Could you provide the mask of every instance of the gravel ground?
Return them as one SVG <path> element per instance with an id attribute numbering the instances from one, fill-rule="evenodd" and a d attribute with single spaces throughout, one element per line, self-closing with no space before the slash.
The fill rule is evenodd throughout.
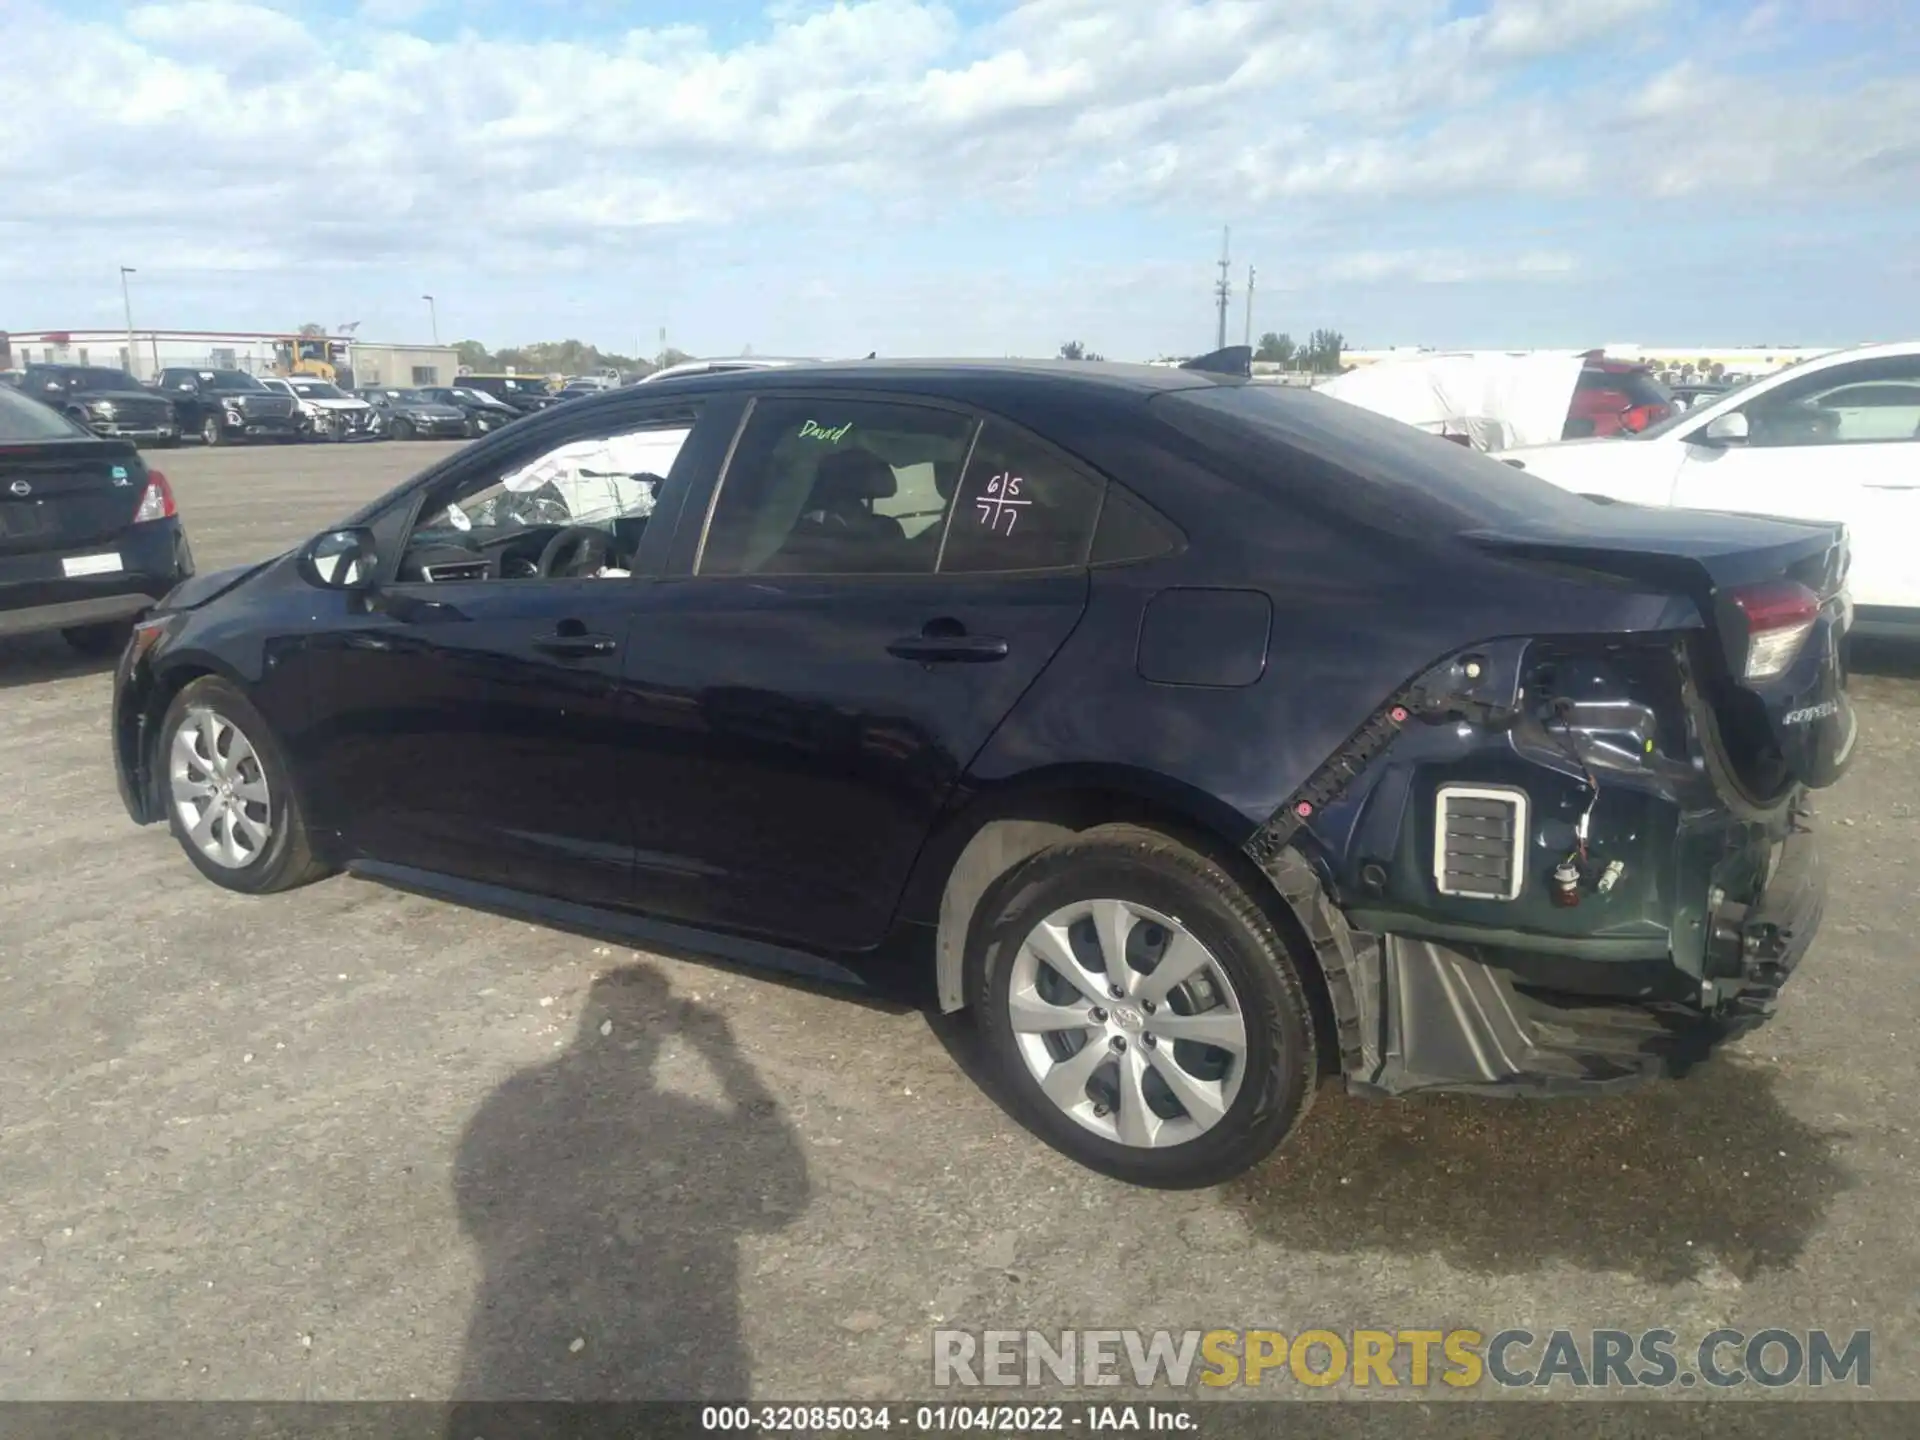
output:
<path id="1" fill-rule="evenodd" d="M 1774 1024 L 1687 1080 L 1622 1098 L 1580 1103 L 1358 1102 L 1327 1088 L 1294 1143 L 1238 1184 L 1204 1195 L 1136 1192 L 1074 1167 L 1023 1133 L 970 1081 L 967 1028 L 673 955 L 639 953 L 346 879 L 253 901 L 200 881 L 162 829 L 132 827 L 118 804 L 106 752 L 107 668 L 71 658 L 56 639 L 0 642 L 0 771 L 9 795 L 0 871 L 0 1399 L 444 1398 L 450 1395 L 925 1397 L 932 1327 L 1547 1328 L 1872 1328 L 1875 1396 L 1919 1397 L 1920 1137 L 1902 1099 L 1917 1091 L 1914 857 L 1920 854 L 1919 666 L 1884 653 L 1854 682 L 1864 730 L 1853 772 L 1818 804 L 1834 880 L 1825 932 Z M 445 451 L 440 445 L 164 453 L 203 570 L 240 562 L 297 541 Z"/>

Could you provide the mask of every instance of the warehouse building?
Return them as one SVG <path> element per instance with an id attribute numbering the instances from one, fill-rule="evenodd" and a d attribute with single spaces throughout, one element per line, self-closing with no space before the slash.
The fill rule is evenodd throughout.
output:
<path id="1" fill-rule="evenodd" d="M 309 347 L 318 341 L 332 354 L 346 357 L 342 382 L 358 385 L 431 385 L 452 383 L 459 366 L 458 350 L 450 346 L 389 344 L 338 337 L 301 337 L 289 332 L 219 332 L 99 329 L 48 330 L 0 332 L 0 369 L 43 363 L 95 365 L 122 368 L 140 380 L 151 380 L 167 367 L 238 369 L 260 375 L 276 374 L 284 368 L 290 345 L 299 340 Z"/>

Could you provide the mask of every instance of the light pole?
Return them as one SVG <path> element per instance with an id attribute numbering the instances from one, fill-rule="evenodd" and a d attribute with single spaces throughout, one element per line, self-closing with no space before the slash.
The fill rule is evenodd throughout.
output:
<path id="1" fill-rule="evenodd" d="M 434 297 L 429 293 L 421 297 L 428 304 L 429 310 L 431 331 L 433 343 L 437 346 L 439 343 L 437 325 L 437 314 Z"/>
<path id="2" fill-rule="evenodd" d="M 135 349 L 134 328 L 131 310 L 128 277 L 138 271 L 133 267 L 120 266 L 119 269 L 122 282 L 127 340 L 127 350 L 126 367 L 129 375 L 137 379 L 137 357 Z"/>

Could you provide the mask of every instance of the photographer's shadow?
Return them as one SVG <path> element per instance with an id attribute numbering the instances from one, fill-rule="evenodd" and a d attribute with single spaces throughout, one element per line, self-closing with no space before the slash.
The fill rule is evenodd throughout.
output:
<path id="1" fill-rule="evenodd" d="M 736 1242 L 743 1235 L 783 1228 L 806 1208 L 809 1187 L 801 1146 L 752 1068 L 737 1051 L 722 1015 L 672 995 L 657 970 L 633 964 L 595 980 L 570 1047 L 553 1062 L 517 1073 L 489 1097 L 467 1128 L 457 1158 L 455 1185 L 463 1227 L 479 1249 L 485 1273 L 472 1313 L 456 1396 L 460 1401 L 744 1398 L 753 1388 L 739 1317 Z M 669 1036 L 705 1059 L 727 1096 L 724 1105 L 662 1088 L 655 1070 Z"/>

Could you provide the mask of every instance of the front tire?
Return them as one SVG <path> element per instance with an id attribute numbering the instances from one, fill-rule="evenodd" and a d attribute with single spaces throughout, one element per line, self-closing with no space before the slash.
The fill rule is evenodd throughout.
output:
<path id="1" fill-rule="evenodd" d="M 404 419 L 394 419 L 390 431 L 391 437 L 396 440 L 405 441 L 413 438 L 413 428 L 411 423 Z"/>
<path id="2" fill-rule="evenodd" d="M 216 447 L 227 443 L 223 425 L 219 417 L 211 414 L 202 419 L 201 436 L 203 443 L 209 447 Z"/>
<path id="3" fill-rule="evenodd" d="M 234 684 L 210 675 L 191 682 L 172 699 L 160 729 L 153 767 L 172 833 L 196 868 L 215 884 L 241 893 L 264 894 L 293 888 L 323 877 L 328 868 L 314 856 L 287 764 L 265 720 Z"/>
<path id="4" fill-rule="evenodd" d="M 1103 825 L 1032 857 L 986 896 L 969 946 L 969 993 L 994 1070 L 1022 1121 L 1056 1149 L 1095 1170 L 1137 1185 L 1178 1189 L 1217 1185 L 1250 1168 L 1282 1142 L 1306 1113 L 1318 1075 L 1318 1049 L 1299 958 L 1245 889 L 1219 865 L 1158 831 Z"/>

